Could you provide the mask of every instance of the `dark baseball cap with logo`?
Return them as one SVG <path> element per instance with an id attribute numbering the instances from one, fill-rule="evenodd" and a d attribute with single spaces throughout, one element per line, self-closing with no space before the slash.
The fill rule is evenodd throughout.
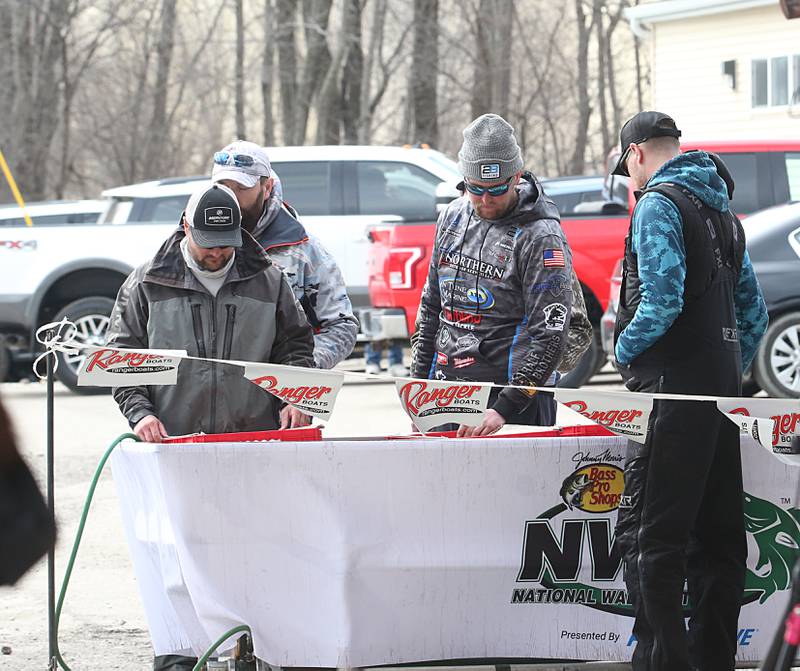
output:
<path id="1" fill-rule="evenodd" d="M 241 213 L 238 201 L 232 190 L 221 184 L 213 184 L 205 186 L 192 195 L 185 210 L 185 217 L 191 229 L 192 238 L 196 244 L 203 248 L 226 247 L 242 247 L 241 220 Z"/>
<path id="2" fill-rule="evenodd" d="M 669 137 L 680 138 L 681 134 L 672 118 L 666 114 L 655 111 L 644 111 L 638 113 L 626 122 L 620 132 L 620 140 L 621 154 L 612 173 L 616 175 L 629 176 L 626 164 L 630 151 L 630 144 L 640 144 L 652 138 L 659 137 Z"/>

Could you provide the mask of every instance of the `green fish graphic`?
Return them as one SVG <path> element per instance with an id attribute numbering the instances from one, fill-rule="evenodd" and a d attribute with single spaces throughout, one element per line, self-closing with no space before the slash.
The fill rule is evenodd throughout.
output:
<path id="1" fill-rule="evenodd" d="M 758 547 L 759 555 L 755 570 L 748 569 L 745 586 L 744 604 L 757 600 L 763 604 L 772 594 L 789 588 L 791 580 L 791 572 L 800 548 L 800 511 L 794 508 L 785 510 L 768 501 L 760 499 L 749 494 L 744 494 L 745 525 L 747 532 L 751 534 Z"/>

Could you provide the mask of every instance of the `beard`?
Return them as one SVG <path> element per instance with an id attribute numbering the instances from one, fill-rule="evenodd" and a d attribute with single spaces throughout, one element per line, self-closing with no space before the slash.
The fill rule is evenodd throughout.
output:
<path id="1" fill-rule="evenodd" d="M 241 211 L 242 217 L 242 227 L 251 234 L 253 232 L 262 215 L 264 207 L 264 199 L 263 195 L 259 195 L 258 200 L 251 206 Z"/>

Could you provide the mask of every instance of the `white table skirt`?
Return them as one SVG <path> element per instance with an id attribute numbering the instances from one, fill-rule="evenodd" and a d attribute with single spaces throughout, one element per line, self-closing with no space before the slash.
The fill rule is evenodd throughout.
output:
<path id="1" fill-rule="evenodd" d="M 592 485 L 596 506 L 587 499 L 569 509 L 559 491 L 576 471 L 600 464 L 596 482 L 607 481 L 622 467 L 625 439 L 611 437 L 473 440 L 171 445 L 123 444 L 112 457 L 112 465 L 127 536 L 156 654 L 203 651 L 221 634 L 242 622 L 252 627 L 256 656 L 282 666 L 362 666 L 432 660 L 500 657 L 629 660 L 632 620 L 627 611 L 622 571 L 601 540 L 613 534 L 620 483 Z M 753 661 L 762 657 L 788 597 L 786 567 L 780 564 L 789 543 L 800 541 L 797 519 L 784 511 L 794 502 L 797 474 L 748 438 L 742 444 L 746 490 L 759 518 L 748 534 L 750 587 L 768 585 L 765 598 L 742 607 L 739 660 Z M 547 559 L 538 546 L 553 538 Z M 571 565 L 579 567 L 578 576 L 568 576 Z M 774 524 L 764 524 L 763 515 L 774 517 Z"/>

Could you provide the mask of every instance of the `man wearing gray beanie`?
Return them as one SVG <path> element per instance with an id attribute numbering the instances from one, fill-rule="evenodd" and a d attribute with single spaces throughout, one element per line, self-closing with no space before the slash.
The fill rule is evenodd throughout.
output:
<path id="1" fill-rule="evenodd" d="M 572 269 L 571 251 L 561 228 L 558 210 L 532 174 L 523 170 L 522 156 L 512 125 L 496 114 L 483 114 L 464 129 L 458 165 L 465 180 L 459 187 L 465 194 L 450 203 L 439 217 L 429 273 L 423 291 L 412 343 L 413 354 L 412 377 L 421 378 L 479 381 L 518 386 L 554 386 L 561 372 L 572 368 L 591 342 L 591 329 L 578 281 Z M 550 425 L 555 423 L 555 402 L 551 394 L 510 387 L 492 389 L 488 411 L 480 427 L 459 426 L 458 436 L 477 436 L 493 434 L 505 424 Z"/>

